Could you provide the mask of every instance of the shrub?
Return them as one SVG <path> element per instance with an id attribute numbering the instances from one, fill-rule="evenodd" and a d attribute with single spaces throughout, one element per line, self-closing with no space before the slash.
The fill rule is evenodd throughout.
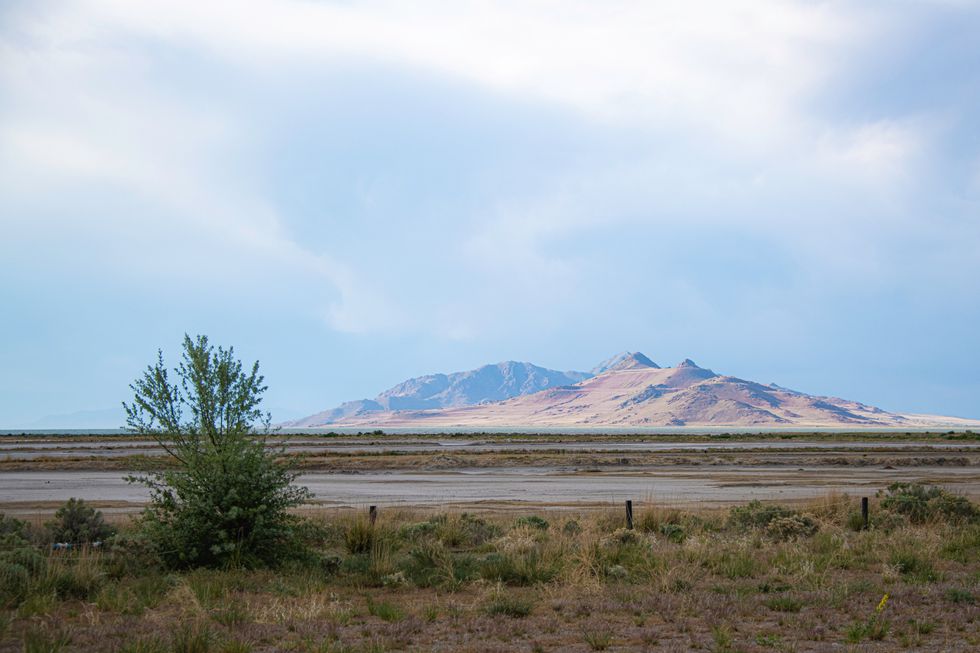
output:
<path id="1" fill-rule="evenodd" d="M 8 538 L 12 541 L 28 541 L 27 524 L 23 521 L 0 513 L 0 542 L 5 542 Z"/>
<path id="2" fill-rule="evenodd" d="M 604 651 L 608 649 L 612 641 L 612 631 L 605 629 L 597 629 L 597 630 L 583 629 L 583 638 L 592 651 Z"/>
<path id="3" fill-rule="evenodd" d="M 453 590 L 474 576 L 476 564 L 474 558 L 470 555 L 454 555 L 439 541 L 425 541 L 410 550 L 406 568 L 406 574 L 418 587 L 446 586 Z"/>
<path id="4" fill-rule="evenodd" d="M 752 577 L 757 573 L 758 567 L 758 562 L 749 551 L 741 550 L 743 551 L 723 551 L 714 558 L 711 562 L 711 566 L 717 574 L 732 580 Z"/>
<path id="5" fill-rule="evenodd" d="M 387 622 L 396 622 L 405 619 L 405 613 L 401 608 L 389 602 L 375 602 L 369 598 L 368 601 L 368 611 L 370 615 L 375 616 Z"/>
<path id="6" fill-rule="evenodd" d="M 459 514 L 442 515 L 434 519 L 436 525 L 435 536 L 447 546 L 452 548 L 465 547 L 475 547 L 483 544 L 499 534 L 499 529 L 485 520 L 466 513 Z"/>
<path id="7" fill-rule="evenodd" d="M 774 519 L 792 517 L 797 515 L 796 511 L 777 505 L 769 504 L 764 504 L 757 499 L 743 506 L 738 506 L 731 509 L 729 517 L 729 523 L 736 528 L 744 530 L 751 528 L 766 528 Z"/>
<path id="8" fill-rule="evenodd" d="M 795 613 L 800 612 L 803 606 L 803 602 L 795 597 L 789 596 L 773 597 L 766 601 L 766 606 L 773 611 Z"/>
<path id="9" fill-rule="evenodd" d="M 908 580 L 924 582 L 930 582 L 938 579 L 938 575 L 931 561 L 924 558 L 914 551 L 908 550 L 901 550 L 893 553 L 891 557 L 891 564 L 895 566 L 901 575 Z"/>
<path id="10" fill-rule="evenodd" d="M 48 541 L 59 543 L 84 544 L 104 541 L 114 533 L 114 529 L 105 522 L 101 512 L 96 510 L 89 506 L 81 499 L 71 498 L 56 511 L 54 520 L 46 524 Z"/>
<path id="11" fill-rule="evenodd" d="M 110 576 L 117 578 L 156 572 L 163 567 L 163 562 L 152 540 L 142 531 L 118 533 L 108 539 L 104 548 L 107 556 L 106 567 Z"/>
<path id="12" fill-rule="evenodd" d="M 499 615 L 503 615 L 515 618 L 522 618 L 530 615 L 533 606 L 531 601 L 512 594 L 507 593 L 498 588 L 491 595 L 485 606 L 486 612 L 492 616 Z"/>
<path id="13" fill-rule="evenodd" d="M 818 530 L 819 526 L 810 516 L 802 514 L 797 514 L 784 517 L 776 517 L 769 521 L 765 528 L 766 534 L 774 539 L 784 541 L 797 539 L 811 536 Z"/>
<path id="14" fill-rule="evenodd" d="M 975 597 L 969 590 L 957 588 L 949 588 L 945 593 L 945 598 L 952 603 L 973 605 L 976 601 Z"/>
<path id="15" fill-rule="evenodd" d="M 609 544 L 635 544 L 641 541 L 641 536 L 636 530 L 625 528 L 618 528 L 611 533 L 605 538 L 605 542 Z"/>
<path id="16" fill-rule="evenodd" d="M 30 582 L 30 573 L 24 566 L 16 563 L 0 561 L 0 607 L 6 608 L 18 606 L 26 597 Z"/>
<path id="17" fill-rule="evenodd" d="M 375 529 L 368 519 L 363 517 L 358 517 L 351 521 L 344 533 L 344 545 L 347 552 L 352 555 L 361 554 L 370 552 L 374 543 Z"/>
<path id="18" fill-rule="evenodd" d="M 494 552 L 487 555 L 482 562 L 480 568 L 480 573 L 483 578 L 513 585 L 530 585 L 549 581 L 556 577 L 559 571 L 557 561 L 549 556 L 545 556 L 537 547 L 525 552 Z"/>
<path id="19" fill-rule="evenodd" d="M 164 576 L 154 575 L 121 580 L 103 587 L 96 598 L 96 603 L 100 610 L 130 615 L 141 615 L 144 611 L 157 605 L 171 585 L 170 580 Z"/>
<path id="20" fill-rule="evenodd" d="M 26 598 L 32 577 L 43 570 L 46 560 L 27 540 L 28 533 L 26 524 L 22 521 L 4 516 L 0 513 L 0 608 L 17 606 Z"/>
<path id="21" fill-rule="evenodd" d="M 929 486 L 918 483 L 894 483 L 887 488 L 881 503 L 882 507 L 906 516 L 913 523 L 919 524 L 941 520 L 953 523 L 971 523 L 980 522 L 980 508 L 964 497 L 958 496 L 936 486 Z"/>
<path id="22" fill-rule="evenodd" d="M 674 523 L 665 523 L 660 526 L 660 533 L 670 541 L 676 543 L 683 543 L 687 536 L 685 529 L 681 525 Z"/>
<path id="23" fill-rule="evenodd" d="M 102 569 L 97 556 L 90 554 L 84 554 L 75 558 L 56 555 L 51 558 L 44 571 L 37 580 L 39 590 L 52 592 L 61 599 L 77 599 L 86 600 L 94 598 L 99 592 L 105 583 L 105 575 Z"/>
<path id="24" fill-rule="evenodd" d="M 399 530 L 399 535 L 404 539 L 410 542 L 418 541 L 431 535 L 435 532 L 437 524 L 432 521 L 421 522 L 404 525 Z"/>
<path id="25" fill-rule="evenodd" d="M 203 335 L 193 340 L 185 334 L 182 361 L 174 371 L 178 381 L 172 384 L 161 352 L 155 365 L 148 367 L 143 376 L 132 384 L 134 403 L 124 405 L 129 431 L 154 438 L 170 454 L 174 467 L 129 478 L 150 488 L 150 501 L 140 524 L 166 564 L 172 567 L 275 565 L 305 552 L 299 519 L 287 512 L 310 497 L 307 489 L 292 486 L 297 475 L 286 467 L 281 456 L 283 449 L 267 446 L 264 436 L 270 433 L 271 417 L 258 409 L 265 387 L 256 362 L 246 374 L 232 349 L 214 348 Z"/>
<path id="26" fill-rule="evenodd" d="M 548 521 L 538 516 L 532 515 L 530 516 L 523 516 L 518 518 L 515 523 L 517 527 L 524 526 L 542 530 L 548 530 L 550 525 Z"/>

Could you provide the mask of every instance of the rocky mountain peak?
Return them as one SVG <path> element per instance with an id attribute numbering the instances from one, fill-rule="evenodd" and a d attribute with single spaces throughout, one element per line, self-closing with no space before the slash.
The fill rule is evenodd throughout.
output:
<path id="1" fill-rule="evenodd" d="M 612 370 L 619 370 L 641 368 L 647 368 L 660 369 L 660 366 L 643 354 L 639 352 L 634 352 L 624 351 L 602 362 L 590 371 L 594 376 Z"/>

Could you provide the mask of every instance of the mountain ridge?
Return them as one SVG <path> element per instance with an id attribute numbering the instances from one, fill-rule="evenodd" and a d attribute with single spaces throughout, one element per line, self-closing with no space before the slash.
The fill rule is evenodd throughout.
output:
<path id="1" fill-rule="evenodd" d="M 714 372 L 687 358 L 672 367 L 662 367 L 640 352 L 623 352 L 604 361 L 588 372 L 560 372 L 525 363 L 510 361 L 458 373 L 429 375 L 410 379 L 381 393 L 373 400 L 359 400 L 285 425 L 292 426 L 434 427 L 473 427 L 704 426 L 760 426 L 869 427 L 968 426 L 978 422 L 950 417 L 909 415 L 889 412 L 857 401 L 808 394 L 771 383 L 764 384 Z"/>
<path id="2" fill-rule="evenodd" d="M 590 377 L 589 373 L 574 371 L 562 372 L 519 361 L 504 361 L 460 372 L 430 374 L 411 378 L 383 391 L 372 399 L 363 399 L 345 402 L 334 408 L 301 419 L 285 422 L 285 426 L 296 427 L 326 425 L 343 420 L 396 411 L 415 411 L 476 405 L 533 393 L 551 387 L 572 384 Z"/>

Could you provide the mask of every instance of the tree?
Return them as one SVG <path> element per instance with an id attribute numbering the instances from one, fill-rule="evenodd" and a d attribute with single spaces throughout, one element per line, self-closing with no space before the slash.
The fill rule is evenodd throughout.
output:
<path id="1" fill-rule="evenodd" d="M 129 432 L 153 437 L 171 458 L 171 467 L 128 478 L 150 488 L 150 502 L 141 519 L 142 526 L 164 561 L 174 567 L 240 565 L 249 566 L 270 565 L 296 551 L 298 519 L 287 511 L 310 498 L 309 490 L 292 485 L 297 475 L 282 462 L 283 448 L 269 444 L 271 415 L 260 410 L 261 396 L 267 388 L 256 361 L 247 374 L 231 349 L 213 348 L 205 336 L 184 336 L 182 360 L 170 375 L 160 350 L 156 361 L 130 386 L 135 395 L 132 404 L 123 403 Z"/>

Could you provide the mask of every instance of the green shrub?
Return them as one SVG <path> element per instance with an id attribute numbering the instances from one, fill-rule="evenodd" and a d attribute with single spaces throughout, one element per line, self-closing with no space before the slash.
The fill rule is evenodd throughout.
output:
<path id="1" fill-rule="evenodd" d="M 757 561 L 749 551 L 723 551 L 711 560 L 711 566 L 715 572 L 719 575 L 732 580 L 752 577 L 757 573 L 758 567 Z"/>
<path id="2" fill-rule="evenodd" d="M 25 522 L 0 514 L 0 608 L 9 608 L 18 606 L 26 597 L 30 586 L 32 577 L 44 569 L 46 560 L 28 541 L 28 530 Z"/>
<path id="3" fill-rule="evenodd" d="M 881 641 L 886 637 L 890 629 L 890 622 L 879 617 L 872 617 L 866 621 L 860 622 L 855 622 L 845 630 L 845 634 L 847 643 L 858 643 L 865 639 L 869 639 L 875 641 Z"/>
<path id="4" fill-rule="evenodd" d="M 114 533 L 114 529 L 105 522 L 101 512 L 96 510 L 89 506 L 82 499 L 70 498 L 55 514 L 55 519 L 46 524 L 48 542 L 79 544 L 85 544 L 104 541 Z"/>
<path id="5" fill-rule="evenodd" d="M 108 539 L 104 548 L 107 557 L 106 564 L 107 573 L 114 578 L 119 578 L 156 572 L 162 569 L 164 564 L 154 543 L 144 532 L 139 531 L 119 532 Z"/>
<path id="6" fill-rule="evenodd" d="M 451 589 L 455 589 L 464 582 L 472 578 L 476 573 L 476 562 L 472 555 L 454 555 L 438 540 L 421 542 L 410 550 L 405 570 L 407 575 L 416 586 L 423 587 L 445 586 Z"/>
<path id="7" fill-rule="evenodd" d="M 0 513 L 0 543 L 4 542 L 7 537 L 12 541 L 28 541 L 28 530 L 26 522 Z"/>
<path id="8" fill-rule="evenodd" d="M 683 543 L 687 536 L 685 529 L 680 524 L 672 523 L 665 523 L 660 526 L 660 533 L 670 541 L 676 543 Z"/>
<path id="9" fill-rule="evenodd" d="M 144 577 L 127 578 L 104 586 L 96 597 L 96 603 L 100 610 L 129 615 L 141 615 L 144 611 L 157 605 L 171 585 L 170 579 L 160 575 L 149 575 Z"/>
<path id="10" fill-rule="evenodd" d="M 4 561 L 0 561 L 0 607 L 5 608 L 14 607 L 20 604 L 26 596 L 30 585 L 30 572 L 22 565 Z"/>
<path id="11" fill-rule="evenodd" d="M 548 530 L 550 526 L 548 521 L 536 515 L 532 515 L 528 516 L 524 516 L 520 517 L 514 522 L 517 527 L 524 526 L 541 530 Z"/>
<path id="12" fill-rule="evenodd" d="M 964 497 L 955 495 L 939 487 L 925 485 L 918 483 L 894 483 L 888 487 L 881 502 L 883 508 L 894 511 L 907 517 L 912 523 L 920 524 L 932 521 L 946 521 L 952 523 L 973 523 L 980 522 L 980 508 Z"/>
<path id="13" fill-rule="evenodd" d="M 405 612 L 397 606 L 389 602 L 375 602 L 369 598 L 368 601 L 368 611 L 370 615 L 377 617 L 387 622 L 397 622 L 405 619 Z"/>
<path id="14" fill-rule="evenodd" d="M 924 558 L 916 552 L 909 550 L 901 550 L 893 553 L 890 559 L 891 564 L 895 566 L 899 572 L 906 580 L 910 580 L 924 582 L 930 582 L 938 579 L 938 575 L 932 562 Z"/>
<path id="15" fill-rule="evenodd" d="M 980 559 L 980 523 L 969 526 L 962 526 L 948 536 L 943 543 L 940 554 L 943 558 L 963 563 L 967 563 Z"/>
<path id="16" fill-rule="evenodd" d="M 948 588 L 945 593 L 945 598 L 952 603 L 973 605 L 976 601 L 975 597 L 969 590 L 957 588 Z"/>
<path id="17" fill-rule="evenodd" d="M 789 596 L 779 596 L 771 598 L 766 601 L 766 606 L 771 610 L 779 612 L 786 612 L 795 613 L 800 612 L 803 606 L 803 602 L 795 597 Z"/>
<path id="18" fill-rule="evenodd" d="M 491 595 L 484 608 L 488 614 L 493 616 L 498 615 L 503 615 L 514 618 L 521 618 L 529 616 L 532 611 L 533 605 L 531 601 L 524 598 L 498 590 Z"/>
<path id="19" fill-rule="evenodd" d="M 494 525 L 481 518 L 465 513 L 459 514 L 441 515 L 432 519 L 435 524 L 435 535 L 442 543 L 451 548 L 470 547 L 480 546 L 498 535 L 500 530 Z"/>
<path id="20" fill-rule="evenodd" d="M 550 556 L 544 556 L 537 547 L 525 552 L 493 552 L 486 555 L 480 565 L 480 576 L 488 580 L 493 580 L 512 585 L 531 585 L 550 581 L 557 576 L 559 570 L 557 561 Z"/>
<path id="21" fill-rule="evenodd" d="M 779 505 L 765 504 L 755 499 L 746 505 L 733 507 L 729 515 L 729 524 L 738 529 L 744 530 L 752 528 L 764 529 L 775 519 L 797 516 L 797 512 Z"/>
<path id="22" fill-rule="evenodd" d="M 141 517 L 141 527 L 167 566 L 178 568 L 276 565 L 306 553 L 300 519 L 288 511 L 310 497 L 308 490 L 292 485 L 297 475 L 287 467 L 282 447 L 267 445 L 271 417 L 259 409 L 265 387 L 256 362 L 247 374 L 232 349 L 213 348 L 205 336 L 184 337 L 182 361 L 175 370 L 167 370 L 162 355 L 131 386 L 134 392 L 133 404 L 124 404 L 129 431 L 154 438 L 170 455 L 171 467 L 129 478 L 148 487 L 151 501 Z"/>
<path id="23" fill-rule="evenodd" d="M 426 521 L 410 524 L 406 524 L 399 529 L 399 536 L 412 543 L 432 535 L 436 531 L 437 524 L 432 521 Z"/>

